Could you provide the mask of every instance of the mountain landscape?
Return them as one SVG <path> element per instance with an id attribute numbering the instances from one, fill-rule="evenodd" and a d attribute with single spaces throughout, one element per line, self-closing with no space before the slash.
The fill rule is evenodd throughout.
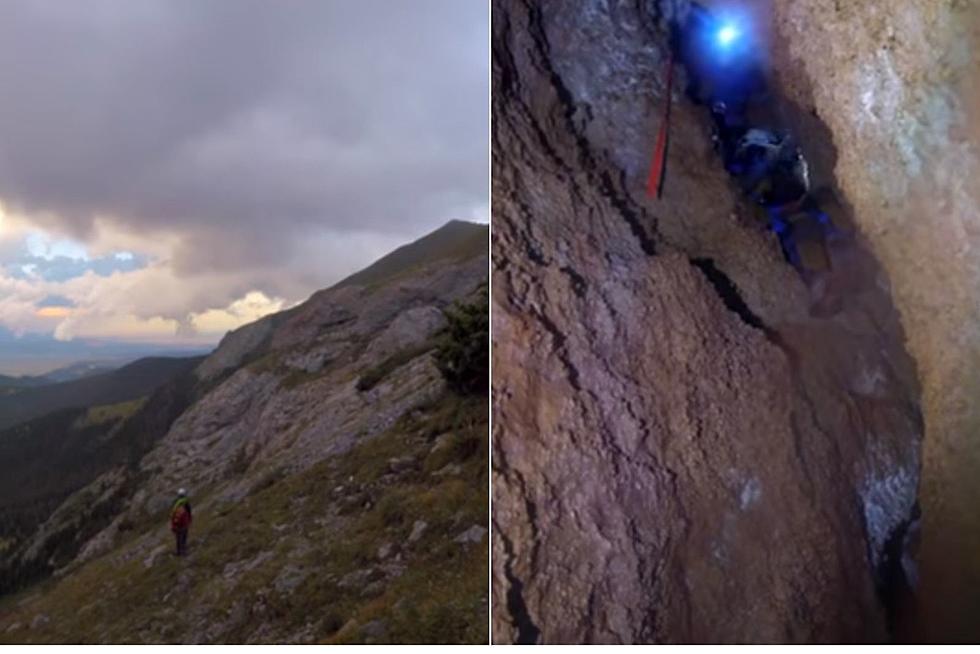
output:
<path id="1" fill-rule="evenodd" d="M 83 338 L 68 341 L 55 338 L 52 334 L 38 333 L 15 334 L 0 324 L 0 389 L 13 385 L 39 385 L 75 379 L 97 373 L 111 371 L 141 358 L 154 357 L 187 357 L 205 355 L 213 348 L 206 345 L 196 345 L 179 347 L 169 344 Z"/>
<path id="2" fill-rule="evenodd" d="M 203 357 L 174 358 L 164 357 L 143 358 L 116 370 L 78 377 L 67 381 L 51 383 L 49 377 L 29 378 L 23 387 L 12 386 L 7 393 L 0 392 L 0 430 L 31 419 L 62 409 L 114 404 L 131 400 L 147 395 L 171 378 L 201 362 Z"/>
<path id="3" fill-rule="evenodd" d="M 300 304 L 230 332 L 208 357 L 143 360 L 80 380 L 18 388 L 0 400 L 0 643 L 229 643 L 488 642 L 488 226 L 454 221 Z M 194 507 L 188 558 L 175 557 L 167 518 L 178 488 L 187 488 Z"/>
<path id="4" fill-rule="evenodd" d="M 102 361 L 78 361 L 49 371 L 40 375 L 6 375 L 0 374 L 0 395 L 14 392 L 20 389 L 35 387 L 62 382 L 72 381 L 95 375 L 112 371 L 128 362 L 122 361 L 117 363 L 109 360 Z"/>

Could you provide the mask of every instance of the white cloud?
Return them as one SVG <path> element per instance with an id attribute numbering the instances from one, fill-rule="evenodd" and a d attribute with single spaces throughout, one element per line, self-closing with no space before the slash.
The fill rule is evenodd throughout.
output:
<path id="1" fill-rule="evenodd" d="M 245 324 L 252 322 L 266 315 L 280 311 L 284 308 L 285 302 L 281 297 L 273 299 L 258 291 L 253 291 L 222 309 L 211 309 L 191 316 L 190 321 L 193 327 L 198 333 L 209 334 L 221 334 Z"/>

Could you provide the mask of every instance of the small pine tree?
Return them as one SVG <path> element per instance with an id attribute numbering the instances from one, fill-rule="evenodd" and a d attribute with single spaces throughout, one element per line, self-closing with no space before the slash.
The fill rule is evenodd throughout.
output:
<path id="1" fill-rule="evenodd" d="M 444 311 L 448 322 L 436 353 L 437 365 L 452 389 L 461 394 L 486 394 L 489 389 L 489 299 L 486 284 L 480 290 L 478 299 L 472 303 L 463 304 L 457 303 Z"/>

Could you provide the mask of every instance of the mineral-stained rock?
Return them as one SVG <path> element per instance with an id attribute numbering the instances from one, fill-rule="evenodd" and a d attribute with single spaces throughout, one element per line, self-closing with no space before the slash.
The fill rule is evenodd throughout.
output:
<path id="1" fill-rule="evenodd" d="M 662 200 L 650 200 L 644 193 L 651 149 L 662 108 L 666 51 L 656 3 L 592 2 L 575 5 L 551 0 L 500 0 L 494 4 L 493 71 L 493 305 L 494 435 L 493 627 L 498 642 L 858 642 L 887 640 L 887 614 L 877 590 L 887 593 L 888 576 L 881 564 L 884 543 L 908 521 L 915 501 L 921 431 L 915 375 L 883 272 L 858 236 L 832 249 L 836 272 L 823 281 L 835 301 L 821 308 L 825 290 L 807 285 L 786 262 L 751 207 L 738 198 L 711 150 L 706 115 L 678 94 L 674 103 L 666 184 Z"/>
<path id="2" fill-rule="evenodd" d="M 935 641 L 976 642 L 980 637 L 980 516 L 976 506 L 980 490 L 980 402 L 980 239 L 980 119 L 980 3 L 949 0 L 902 0 L 898 2 L 836 2 L 832 0 L 771 0 L 773 47 L 772 61 L 787 95 L 798 105 L 801 116 L 819 116 L 829 128 L 836 154 L 834 173 L 855 211 L 854 217 L 887 271 L 922 381 L 926 429 L 922 477 L 922 583 L 916 627 L 909 637 Z"/>

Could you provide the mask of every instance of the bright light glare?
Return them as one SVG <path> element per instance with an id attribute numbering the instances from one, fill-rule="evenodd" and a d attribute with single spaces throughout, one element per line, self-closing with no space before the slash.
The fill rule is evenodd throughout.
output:
<path id="1" fill-rule="evenodd" d="M 718 42 L 721 46 L 726 47 L 736 40 L 739 36 L 739 32 L 735 26 L 729 24 L 722 27 L 717 34 L 717 38 Z"/>

